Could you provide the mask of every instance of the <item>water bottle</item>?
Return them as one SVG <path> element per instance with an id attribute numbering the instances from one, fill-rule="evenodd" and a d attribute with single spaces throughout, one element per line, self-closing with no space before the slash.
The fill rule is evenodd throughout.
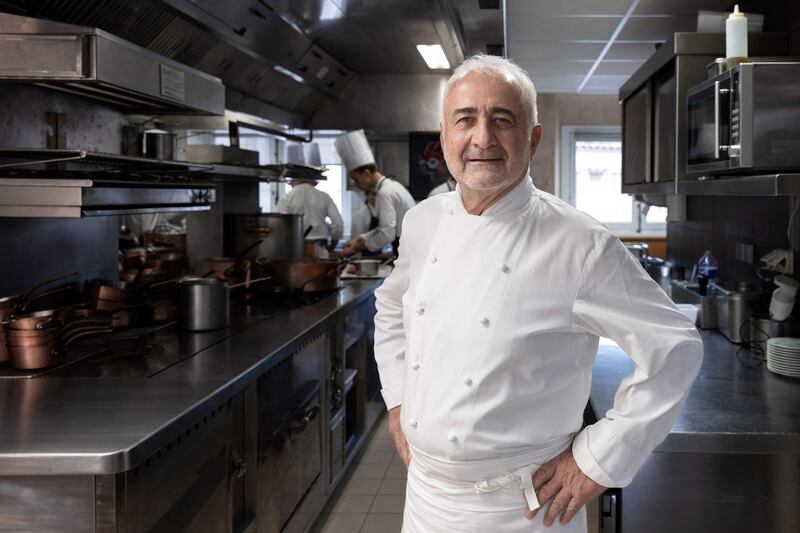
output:
<path id="1" fill-rule="evenodd" d="M 706 250 L 697 263 L 697 276 L 703 275 L 706 276 L 709 282 L 716 282 L 718 279 L 718 263 L 712 254 L 710 250 Z"/>

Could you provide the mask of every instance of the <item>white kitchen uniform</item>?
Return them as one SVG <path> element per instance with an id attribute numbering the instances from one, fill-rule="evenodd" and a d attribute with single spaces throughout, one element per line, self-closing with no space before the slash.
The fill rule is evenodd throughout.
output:
<path id="1" fill-rule="evenodd" d="M 332 242 L 336 242 L 343 236 L 343 221 L 338 209 L 329 195 L 317 189 L 311 183 L 300 183 L 293 186 L 291 191 L 280 199 L 278 203 L 278 212 L 286 214 L 303 214 L 304 229 L 313 226 L 313 228 L 305 238 L 307 240 L 326 240 L 330 238 Z M 326 217 L 330 219 L 330 223 L 326 221 Z"/>
<path id="2" fill-rule="evenodd" d="M 392 179 L 382 176 L 375 188 L 376 192 L 375 209 L 378 219 L 378 227 L 370 230 L 360 236 L 364 238 L 367 249 L 371 251 L 377 251 L 390 244 L 401 235 L 402 222 L 408 210 L 415 206 L 415 201 L 409 192 L 403 185 Z"/>
<path id="3" fill-rule="evenodd" d="M 406 533 L 451 532 L 584 532 L 586 519 L 582 513 L 565 526 L 542 527 L 543 510 L 532 523 L 523 517 L 524 506 L 539 506 L 528 479 L 538 466 L 571 446 L 579 468 L 596 482 L 607 487 L 627 485 L 647 456 L 667 434 L 700 367 L 703 349 L 696 329 L 613 235 L 597 222 L 551 195 L 538 191 L 528 177 L 479 217 L 465 212 L 458 190 L 424 201 L 406 215 L 398 260 L 391 275 L 377 291 L 375 353 L 387 408 L 402 404 L 402 428 L 412 450 L 403 529 Z M 636 363 L 636 371 L 622 380 L 613 408 L 603 419 L 581 431 L 583 412 L 590 392 L 591 374 L 600 335 L 615 340 Z"/>
<path id="4" fill-rule="evenodd" d="M 433 188 L 429 193 L 427 197 L 430 198 L 437 195 L 445 193 L 454 191 L 454 186 L 450 182 L 450 180 L 446 180 L 446 181 L 439 185 Z"/>

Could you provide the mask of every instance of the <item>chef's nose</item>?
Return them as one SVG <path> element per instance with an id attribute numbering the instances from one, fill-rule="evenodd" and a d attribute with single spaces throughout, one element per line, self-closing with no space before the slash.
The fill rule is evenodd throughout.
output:
<path id="1" fill-rule="evenodd" d="M 491 120 L 482 117 L 477 123 L 472 136 L 472 143 L 476 148 L 487 149 L 496 146 L 496 139 L 492 125 Z"/>

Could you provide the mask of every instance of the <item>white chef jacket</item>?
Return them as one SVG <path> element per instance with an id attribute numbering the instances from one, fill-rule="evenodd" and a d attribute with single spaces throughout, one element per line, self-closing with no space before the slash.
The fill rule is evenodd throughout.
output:
<path id="1" fill-rule="evenodd" d="M 376 192 L 375 210 L 378 217 L 378 227 L 361 235 L 369 251 L 377 251 L 390 244 L 401 235 L 402 223 L 407 211 L 415 205 L 414 199 L 405 187 L 396 181 L 383 176 L 375 186 Z"/>
<path id="2" fill-rule="evenodd" d="M 453 191 L 454 187 L 450 183 L 448 179 L 445 182 L 433 188 L 428 194 L 428 198 L 441 194 Z"/>
<path id="3" fill-rule="evenodd" d="M 329 238 L 335 243 L 343 236 L 343 221 L 338 209 L 330 196 L 308 183 L 301 183 L 293 186 L 291 191 L 280 199 L 278 203 L 278 212 L 286 214 L 303 214 L 304 230 L 310 226 L 314 227 L 305 238 L 309 240 L 324 240 Z M 326 222 L 326 217 L 330 218 L 330 223 Z"/>
<path id="4" fill-rule="evenodd" d="M 442 465 L 469 465 L 473 476 L 497 475 L 498 459 L 528 456 L 537 450 L 558 450 L 570 445 L 579 468 L 595 482 L 608 487 L 627 485 L 650 452 L 668 433 L 700 367 L 703 347 L 696 329 L 607 228 L 553 196 L 538 190 L 528 177 L 479 217 L 465 212 L 458 190 L 426 200 L 407 213 L 395 270 L 377 291 L 375 350 L 386 405 L 390 409 L 402 403 L 402 429 L 413 450 L 425 454 L 426 462 L 437 461 Z M 612 409 L 599 421 L 581 431 L 583 412 L 590 392 L 591 374 L 600 335 L 615 340 L 636 363 L 636 371 L 622 380 Z"/>

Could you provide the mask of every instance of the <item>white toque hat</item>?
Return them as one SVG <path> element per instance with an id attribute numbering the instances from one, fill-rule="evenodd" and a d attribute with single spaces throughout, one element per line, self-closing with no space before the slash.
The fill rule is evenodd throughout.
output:
<path id="1" fill-rule="evenodd" d="M 365 135 L 364 130 L 355 130 L 339 137 L 335 141 L 335 146 L 345 168 L 348 173 L 353 170 L 366 165 L 375 163 L 375 160 Z"/>

